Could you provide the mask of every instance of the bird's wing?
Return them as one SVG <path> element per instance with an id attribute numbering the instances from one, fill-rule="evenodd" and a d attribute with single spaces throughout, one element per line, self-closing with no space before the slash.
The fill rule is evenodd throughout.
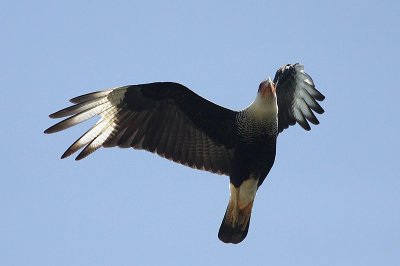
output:
<path id="1" fill-rule="evenodd" d="M 276 73 L 273 81 L 276 87 L 278 110 L 278 128 L 280 132 L 297 122 L 300 126 L 306 130 L 311 130 L 310 126 L 307 121 L 307 120 L 313 124 L 317 125 L 319 122 L 314 113 L 322 114 L 324 112 L 323 108 L 319 105 L 318 101 L 323 101 L 325 97 L 315 87 L 315 85 L 312 79 L 308 74 L 304 72 L 304 67 L 297 63 L 295 64 L 287 64 L 278 69 Z"/>
<path id="2" fill-rule="evenodd" d="M 87 94 L 71 99 L 75 105 L 64 109 L 50 115 L 51 118 L 69 117 L 47 129 L 44 133 L 54 133 L 68 128 L 97 115 L 101 116 L 100 120 L 90 129 L 70 146 L 61 157 L 64 158 L 83 148 L 81 152 L 75 159 L 82 159 L 101 147 L 131 147 L 156 153 L 161 156 L 191 167 L 221 174 L 229 174 L 233 148 L 236 141 L 236 112 L 217 105 L 199 96 L 181 84 L 170 82 L 158 82 L 154 83 L 126 86 Z"/>

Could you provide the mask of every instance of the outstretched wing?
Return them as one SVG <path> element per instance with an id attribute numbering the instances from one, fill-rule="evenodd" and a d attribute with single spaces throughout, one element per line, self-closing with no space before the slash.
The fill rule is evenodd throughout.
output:
<path id="1" fill-rule="evenodd" d="M 64 158 L 83 148 L 76 160 L 82 159 L 101 147 L 111 147 L 118 146 L 122 148 L 131 147 L 156 153 L 161 156 L 191 167 L 221 174 L 229 174 L 233 148 L 236 141 L 236 112 L 217 105 L 199 96 L 181 84 L 170 82 L 159 82 L 155 83 L 125 86 L 109 90 L 91 93 L 74 98 L 70 100 L 74 105 L 59 111 L 50 115 L 51 118 L 69 117 L 47 129 L 44 133 L 54 133 L 68 128 L 99 114 L 101 119 L 90 129 L 70 146 L 61 157 Z"/>
<path id="2" fill-rule="evenodd" d="M 304 66 L 297 63 L 295 64 L 288 64 L 279 68 L 276 73 L 273 81 L 276 87 L 278 110 L 278 128 L 280 132 L 297 122 L 300 126 L 306 130 L 312 129 L 307 121 L 308 121 L 315 125 L 320 124 L 314 113 L 322 114 L 324 112 L 323 108 L 319 105 L 318 101 L 323 101 L 325 97 L 315 87 L 315 85 L 312 79 L 308 74 L 304 72 Z"/>

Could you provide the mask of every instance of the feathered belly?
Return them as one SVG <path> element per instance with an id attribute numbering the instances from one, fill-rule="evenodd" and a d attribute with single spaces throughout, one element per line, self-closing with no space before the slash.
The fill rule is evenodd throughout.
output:
<path id="1" fill-rule="evenodd" d="M 248 179 L 260 179 L 261 184 L 264 179 L 272 167 L 275 159 L 276 149 L 276 141 L 272 140 L 273 141 L 262 142 L 242 143 L 242 145 L 237 147 L 234 154 L 233 163 L 233 169 L 232 173 L 230 177 L 231 181 L 234 185 L 238 187 L 244 181 Z"/>

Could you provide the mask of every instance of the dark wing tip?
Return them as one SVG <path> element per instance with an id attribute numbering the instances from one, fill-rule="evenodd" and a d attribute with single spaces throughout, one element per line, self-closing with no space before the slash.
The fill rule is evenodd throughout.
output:
<path id="1" fill-rule="evenodd" d="M 295 120 L 302 128 L 308 131 L 312 129 L 311 128 L 308 122 L 317 125 L 320 123 L 313 112 L 320 114 L 324 113 L 324 109 L 320 106 L 318 102 L 322 101 L 326 98 L 321 92 L 316 89 L 313 79 L 304 70 L 304 66 L 298 63 L 293 64 L 287 64 L 282 66 L 278 69 L 274 78 L 277 87 L 278 105 L 279 109 L 286 110 L 282 112 L 278 113 L 280 126 L 279 127 L 280 132 L 292 124 L 291 119 Z"/>
<path id="2" fill-rule="evenodd" d="M 72 154 L 74 153 L 69 150 L 71 149 L 68 149 L 62 154 L 61 159 L 64 159 L 68 157 Z"/>
<path id="3" fill-rule="evenodd" d="M 58 112 L 56 112 L 51 114 L 50 113 L 49 118 L 54 118 L 52 119 L 56 118 L 59 118 L 57 115 Z"/>
<path id="4" fill-rule="evenodd" d="M 302 113 L 300 118 L 296 118 L 297 121 L 300 126 L 307 131 L 310 131 L 311 129 L 310 125 L 309 124 L 303 114 Z"/>
<path id="5" fill-rule="evenodd" d="M 316 100 L 321 101 L 325 100 L 325 96 L 318 90 L 314 87 L 313 89 L 317 92 L 315 93 L 317 94 L 313 95 Z"/>
<path id="6" fill-rule="evenodd" d="M 323 108 L 318 104 L 319 105 L 313 106 L 309 106 L 310 108 L 318 114 L 323 114 L 325 112 Z"/>
<path id="7" fill-rule="evenodd" d="M 58 132 L 59 130 L 58 131 L 56 125 L 58 124 L 54 125 L 48 128 L 43 132 L 46 134 L 50 134 Z"/>
<path id="8" fill-rule="evenodd" d="M 79 161 L 85 158 L 86 156 L 79 155 L 73 160 L 78 161 Z"/>
<path id="9" fill-rule="evenodd" d="M 89 153 L 86 146 L 78 155 L 75 159 L 75 161 L 77 161 L 81 160 L 85 158 L 92 153 L 90 151 Z"/>

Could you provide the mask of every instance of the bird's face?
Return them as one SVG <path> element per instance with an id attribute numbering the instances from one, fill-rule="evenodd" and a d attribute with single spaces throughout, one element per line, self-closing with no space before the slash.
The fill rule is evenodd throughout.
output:
<path id="1" fill-rule="evenodd" d="M 271 119 L 276 119 L 276 115 L 278 111 L 276 91 L 275 85 L 270 78 L 260 83 L 257 95 L 255 101 L 248 107 L 248 111 L 252 112 L 254 116 L 264 121 L 266 117 L 271 117 Z"/>
<path id="2" fill-rule="evenodd" d="M 268 100 L 269 99 L 274 100 L 276 97 L 276 90 L 275 85 L 271 79 L 269 77 L 268 79 L 261 82 L 259 86 L 258 93 L 264 100 Z"/>

